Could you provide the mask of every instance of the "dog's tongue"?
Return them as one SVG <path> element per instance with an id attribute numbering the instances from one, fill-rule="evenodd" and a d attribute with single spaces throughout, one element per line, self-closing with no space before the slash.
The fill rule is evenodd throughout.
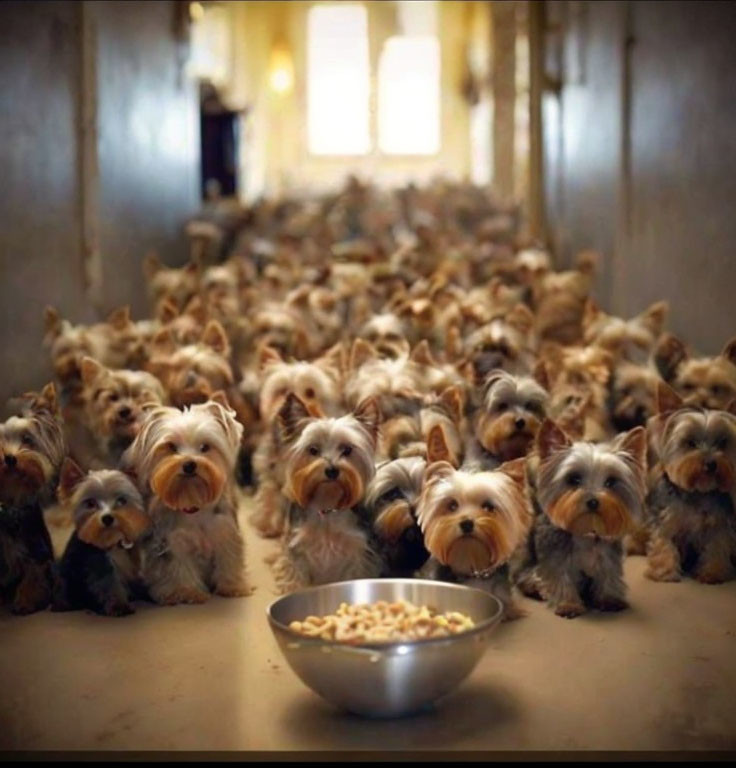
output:
<path id="1" fill-rule="evenodd" d="M 124 549 L 128 550 L 132 548 L 134 545 L 134 543 L 126 539 L 122 539 L 120 542 L 120 546 Z"/>
<path id="2" fill-rule="evenodd" d="M 181 508 L 179 511 L 180 511 L 186 514 L 190 514 L 190 515 L 195 513 L 200 509 L 197 507 L 189 507 L 185 508 Z"/>

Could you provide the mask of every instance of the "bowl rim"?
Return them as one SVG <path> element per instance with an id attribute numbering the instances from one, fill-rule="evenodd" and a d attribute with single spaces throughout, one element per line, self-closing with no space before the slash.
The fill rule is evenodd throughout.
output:
<path id="1" fill-rule="evenodd" d="M 383 651 L 396 651 L 400 647 L 420 647 L 445 644 L 480 634 L 498 623 L 503 613 L 503 604 L 499 598 L 489 592 L 465 585 L 417 578 L 389 578 L 375 578 L 357 579 L 335 582 L 303 588 L 278 597 L 267 606 L 266 613 L 270 625 L 293 638 L 295 642 L 344 650 L 353 651 L 369 650 L 373 653 Z M 496 612 L 470 629 L 445 636 L 413 640 L 365 643 L 356 644 L 307 636 L 295 631 L 273 617 L 272 610 L 278 603 L 287 598 L 317 591 L 332 586 L 360 583 L 365 581 L 393 583 L 409 583 L 432 584 L 463 591 L 468 590 L 477 591 L 490 598 L 496 603 Z"/>

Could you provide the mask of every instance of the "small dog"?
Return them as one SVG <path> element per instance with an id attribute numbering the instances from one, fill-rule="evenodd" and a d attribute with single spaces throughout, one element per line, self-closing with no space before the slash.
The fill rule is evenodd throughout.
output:
<path id="1" fill-rule="evenodd" d="M 87 426 L 96 438 L 101 456 L 116 465 L 124 451 L 134 439 L 139 429 L 146 407 L 163 404 L 165 396 L 163 387 L 156 377 L 144 371 L 110 370 L 89 356 L 81 360 L 81 373 Z"/>
<path id="2" fill-rule="evenodd" d="M 536 468 L 530 481 L 536 513 L 534 523 L 527 541 L 527 551 L 513 577 L 526 596 L 545 599 L 557 615 L 568 618 L 579 616 L 590 606 L 606 612 L 626 609 L 622 538 L 643 515 L 646 463 L 646 433 L 644 427 L 637 427 L 606 444 L 574 442 L 552 420 L 544 420 L 536 438 Z"/>
<path id="3" fill-rule="evenodd" d="M 358 336 L 373 345 L 379 356 L 384 358 L 395 359 L 409 354 L 410 345 L 400 320 L 397 316 L 391 313 L 382 313 L 374 316 L 363 325 Z"/>
<path id="4" fill-rule="evenodd" d="M 664 334 L 655 349 L 654 360 L 663 378 L 684 400 L 686 404 L 711 409 L 724 410 L 736 396 L 736 338 L 730 340 L 719 355 L 712 357 L 693 357 L 682 341 L 671 334 Z"/>
<path id="5" fill-rule="evenodd" d="M 728 411 L 689 406 L 663 382 L 658 389 L 658 415 L 653 426 L 657 433 L 654 438 L 660 463 L 660 472 L 648 496 L 649 522 L 651 533 L 648 550 L 648 569 L 645 575 L 654 581 L 679 581 L 683 574 L 692 574 L 698 581 L 709 584 L 720 583 L 734 578 L 736 562 L 736 518 L 734 514 L 736 489 L 736 402 L 732 403 Z"/>
<path id="6" fill-rule="evenodd" d="M 626 431 L 636 426 L 645 426 L 648 420 L 656 412 L 656 389 L 661 377 L 653 364 L 642 365 L 621 361 L 615 366 L 610 382 L 609 413 L 611 422 L 617 431 Z"/>
<path id="7" fill-rule="evenodd" d="M 207 402 L 190 406 L 182 411 L 172 407 L 160 406 L 149 410 L 137 436 L 123 457 L 123 468 L 133 470 L 153 523 L 152 531 L 141 542 L 144 556 L 143 577 L 152 599 L 160 604 L 197 603 L 207 601 L 210 591 L 223 596 L 235 597 L 249 594 L 244 575 L 244 542 L 238 525 L 233 475 L 243 430 L 223 393 L 217 392 Z"/>
<path id="8" fill-rule="evenodd" d="M 368 517 L 362 505 L 366 490 L 375 473 L 374 460 L 380 417 L 377 401 L 373 398 L 361 402 L 353 413 L 339 418 L 313 419 L 302 401 L 291 392 L 278 413 L 280 440 L 286 446 L 284 494 L 290 503 L 281 555 L 275 564 L 276 579 L 283 593 L 306 586 L 336 581 L 379 576 L 385 570 L 371 533 Z"/>
<path id="9" fill-rule="evenodd" d="M 526 614 L 514 601 L 509 573 L 509 562 L 528 531 L 529 515 L 524 489 L 523 459 L 505 463 L 494 471 L 476 471 L 456 470 L 448 461 L 429 461 L 426 468 L 422 493 L 417 508 L 417 519 L 424 536 L 424 543 L 431 556 L 417 575 L 423 578 L 461 583 L 491 592 L 504 605 L 504 620 L 512 620 Z M 436 441 L 440 436 L 435 432 L 431 439 Z M 442 451 L 432 451 L 432 458 Z"/>
<path id="10" fill-rule="evenodd" d="M 18 614 L 28 614 L 45 608 L 51 600 L 53 556 L 52 542 L 43 517 L 43 509 L 52 499 L 58 473 L 66 451 L 54 385 L 49 383 L 40 393 L 29 393 L 23 398 L 26 402 L 19 416 L 12 416 L 0 426 L 0 597 L 3 602 L 10 603 L 12 612 Z"/>
<path id="11" fill-rule="evenodd" d="M 58 567 L 52 610 L 59 611 L 89 609 L 101 615 L 122 616 L 134 613 L 130 598 L 144 595 L 140 574 L 140 550 L 135 544 L 150 526 L 151 521 L 145 511 L 142 497 L 130 478 L 117 470 L 100 470 L 85 474 L 72 459 L 67 458 L 62 466 L 58 494 L 59 502 L 69 510 L 74 521 L 75 529 L 66 547 Z"/>
<path id="12" fill-rule="evenodd" d="M 474 441 L 472 456 L 485 469 L 493 469 L 505 462 L 525 456 L 532 446 L 539 427 L 544 418 L 548 393 L 538 381 L 528 376 L 514 376 L 502 370 L 494 370 L 489 375 L 485 384 L 482 403 L 477 410 L 473 421 Z"/>
<path id="13" fill-rule="evenodd" d="M 365 503 L 371 515 L 374 531 L 390 576 L 397 577 L 412 577 L 427 561 L 429 554 L 424 545 L 423 536 L 417 520 L 417 505 L 422 489 L 426 460 L 418 455 L 384 462 L 376 466 L 376 473 L 367 490 Z"/>

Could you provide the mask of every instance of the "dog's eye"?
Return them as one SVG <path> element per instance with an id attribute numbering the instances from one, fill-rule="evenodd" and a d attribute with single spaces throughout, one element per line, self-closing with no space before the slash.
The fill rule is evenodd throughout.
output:
<path id="1" fill-rule="evenodd" d="M 110 393 L 107 399 L 111 402 L 117 402 L 120 398 L 120 396 L 116 393 Z"/>
<path id="2" fill-rule="evenodd" d="M 391 501 L 397 500 L 403 496 L 402 491 L 398 487 L 394 487 L 384 494 L 384 499 Z"/>
<path id="3" fill-rule="evenodd" d="M 728 443 L 728 439 L 724 437 L 724 438 L 719 439 L 715 444 L 715 448 L 719 451 L 724 451 L 727 447 Z"/>
<path id="4" fill-rule="evenodd" d="M 176 444 L 172 442 L 168 442 L 170 443 L 167 443 L 167 449 L 172 453 L 178 453 L 178 448 Z"/>
<path id="5" fill-rule="evenodd" d="M 625 387 L 620 390 L 620 395 L 623 396 L 627 396 L 631 394 L 631 387 Z"/>
<path id="6" fill-rule="evenodd" d="M 695 389 L 694 385 L 690 383 L 683 383 L 682 388 L 685 391 L 691 391 Z"/>
<path id="7" fill-rule="evenodd" d="M 582 483 L 582 476 L 578 473 L 572 473 L 567 476 L 566 481 L 569 486 L 574 487 L 579 487 Z"/>
<path id="8" fill-rule="evenodd" d="M 98 508 L 98 503 L 96 499 L 92 498 L 88 498 L 83 501 L 83 505 L 85 509 L 93 510 Z"/>
<path id="9" fill-rule="evenodd" d="M 459 505 L 457 501 L 458 500 L 452 499 L 448 502 L 448 510 L 452 512 L 456 511 L 458 509 Z"/>
<path id="10" fill-rule="evenodd" d="M 722 394 L 725 388 L 720 385 L 712 385 L 711 390 L 712 394 L 717 395 Z"/>
<path id="11" fill-rule="evenodd" d="M 613 476 L 609 476 L 604 482 L 604 487 L 609 489 L 615 486 L 618 481 L 618 479 L 617 478 Z"/>
<path id="12" fill-rule="evenodd" d="M 343 445 L 341 448 L 341 455 L 345 456 L 349 456 L 352 452 L 352 446 L 348 445 Z"/>
<path id="13" fill-rule="evenodd" d="M 490 500 L 484 500 L 481 505 L 482 509 L 485 511 L 490 512 L 494 510 L 495 508 L 493 504 Z"/>
<path id="14" fill-rule="evenodd" d="M 126 497 L 121 495 L 122 496 L 118 496 L 115 500 L 115 507 L 121 507 L 126 505 L 127 503 L 127 499 Z"/>
<path id="15" fill-rule="evenodd" d="M 504 402 L 502 402 L 497 405 L 497 410 L 500 412 L 506 411 L 508 408 L 508 404 Z"/>
<path id="16" fill-rule="evenodd" d="M 203 443 L 200 447 L 200 452 L 203 453 L 207 453 L 210 449 L 210 445 L 206 443 Z"/>
<path id="17" fill-rule="evenodd" d="M 305 397 L 309 399 L 313 399 L 315 396 L 315 390 L 312 388 L 307 388 L 305 392 Z"/>
<path id="18" fill-rule="evenodd" d="M 688 439 L 686 442 L 686 446 L 691 449 L 696 449 L 697 445 L 696 441 L 692 439 Z"/>
<path id="19" fill-rule="evenodd" d="M 28 447 L 32 447 L 36 444 L 33 438 L 29 433 L 24 433 L 21 438 L 22 444 Z"/>
<path id="20" fill-rule="evenodd" d="M 311 445 L 308 450 L 309 454 L 313 456 L 315 456 L 319 455 L 320 451 L 319 447 L 315 445 Z"/>

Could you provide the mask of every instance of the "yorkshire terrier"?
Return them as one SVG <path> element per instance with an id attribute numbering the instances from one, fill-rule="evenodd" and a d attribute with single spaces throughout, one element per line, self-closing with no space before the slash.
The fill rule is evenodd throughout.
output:
<path id="1" fill-rule="evenodd" d="M 147 414 L 135 439 L 123 457 L 123 467 L 133 471 L 153 522 L 152 534 L 143 541 L 143 578 L 153 600 L 162 604 L 206 602 L 211 591 L 223 596 L 242 596 L 249 593 L 244 574 L 244 542 L 238 526 L 234 474 L 242 430 L 224 395 L 218 392 L 207 402 L 193 405 L 181 410 L 164 406 L 153 408 Z"/>
<path id="2" fill-rule="evenodd" d="M 490 373 L 485 383 L 482 402 L 476 412 L 473 421 L 474 440 L 471 455 L 483 469 L 493 469 L 505 462 L 525 456 L 531 448 L 540 425 L 544 419 L 548 393 L 539 381 L 529 376 L 514 376 L 501 370 L 495 370 Z"/>
<path id="3" fill-rule="evenodd" d="M 671 334 L 665 334 L 660 340 L 654 352 L 654 359 L 663 378 L 684 400 L 686 404 L 711 409 L 724 410 L 736 396 L 736 338 L 729 340 L 719 355 L 712 357 L 693 357 L 683 342 Z"/>
<path id="4" fill-rule="evenodd" d="M 426 460 L 418 455 L 384 462 L 376 466 L 376 473 L 368 488 L 365 503 L 370 513 L 374 531 L 390 576 L 399 577 L 412 577 L 427 561 L 429 554 L 424 545 L 423 536 L 417 520 L 417 505 L 422 489 Z"/>
<path id="5" fill-rule="evenodd" d="M 198 280 L 201 269 L 200 265 L 194 261 L 191 261 L 181 268 L 165 267 L 154 253 L 148 253 L 144 259 L 143 264 L 143 272 L 148 285 L 149 295 L 156 311 L 164 301 L 172 300 L 179 309 L 183 309 L 187 302 L 195 295 L 198 285 Z"/>
<path id="6" fill-rule="evenodd" d="M 163 404 L 165 396 L 163 387 L 156 377 L 144 371 L 111 370 L 92 358 L 86 357 L 81 360 L 81 371 L 87 426 L 97 439 L 100 455 L 113 464 L 117 464 L 122 454 L 134 439 L 139 429 L 146 407 Z"/>
<path id="7" fill-rule="evenodd" d="M 551 420 L 544 420 L 536 439 L 536 462 L 530 461 L 530 468 L 535 467 L 530 482 L 536 514 L 533 526 L 527 541 L 527 551 L 514 575 L 518 586 L 527 596 L 545 599 L 557 615 L 571 619 L 582 614 L 590 607 L 605 611 L 617 611 L 626 608 L 622 539 L 636 521 L 642 519 L 645 492 L 646 434 L 644 427 L 637 427 L 606 444 L 575 442 Z"/>
<path id="8" fill-rule="evenodd" d="M 456 470 L 447 460 L 429 461 L 425 471 L 423 490 L 417 506 L 417 519 L 424 537 L 424 543 L 431 556 L 417 574 L 421 578 L 455 582 L 489 591 L 503 603 L 505 621 L 526 615 L 513 599 L 508 563 L 523 540 L 529 525 L 529 513 L 524 488 L 523 459 L 503 463 L 495 471 L 478 471 Z M 443 451 L 428 447 L 433 459 Z M 441 435 L 435 431 L 429 440 L 441 440 Z"/>
<path id="9" fill-rule="evenodd" d="M 129 477 L 123 473 L 115 470 L 99 470 L 85 474 L 72 459 L 67 458 L 62 466 L 58 494 L 59 502 L 69 510 L 74 521 L 75 529 L 67 544 L 58 567 L 52 610 L 56 611 L 89 609 L 101 615 L 124 616 L 134 612 L 130 599 L 145 595 L 140 574 L 141 567 L 140 552 L 137 541 L 150 526 L 141 495 Z"/>
<path id="10" fill-rule="evenodd" d="M 652 426 L 660 465 L 659 476 L 648 495 L 649 523 L 651 534 L 648 550 L 648 569 L 645 575 L 656 581 L 679 581 L 683 574 L 689 574 L 702 583 L 713 584 L 733 579 L 736 574 L 736 517 L 734 513 L 736 494 L 736 401 L 726 410 L 714 410 L 688 405 L 665 384 L 660 384 L 658 392 L 658 414 Z"/>
<path id="11" fill-rule="evenodd" d="M 370 398 L 360 403 L 353 413 L 337 418 L 314 418 L 300 399 L 291 392 L 278 413 L 281 442 L 286 445 L 284 494 L 290 503 L 281 554 L 275 565 L 276 580 L 283 593 L 302 587 L 336 581 L 380 576 L 384 570 L 363 504 L 367 488 L 375 473 L 374 460 L 380 416 L 377 400 Z"/>
<path id="12" fill-rule="evenodd" d="M 359 332 L 358 337 L 363 339 L 372 344 L 380 357 L 395 359 L 408 354 L 410 350 L 410 345 L 401 322 L 397 316 L 391 313 L 382 313 L 374 316 L 363 325 Z"/>
<path id="13" fill-rule="evenodd" d="M 40 394 L 30 393 L 24 397 L 25 403 L 20 415 L 12 416 L 0 426 L 0 598 L 11 606 L 11 610 L 17 614 L 28 614 L 45 608 L 50 603 L 52 586 L 53 550 L 51 539 L 43 517 L 43 509 L 52 499 L 60 467 L 66 452 L 54 385 L 49 383 Z"/>
<path id="14" fill-rule="evenodd" d="M 654 415 L 656 408 L 655 398 L 657 386 L 661 378 L 654 365 L 646 364 L 639 365 L 621 360 L 615 367 L 610 382 L 610 394 L 608 404 L 611 424 L 618 431 L 626 431 L 636 426 L 645 426 L 649 418 Z"/>

